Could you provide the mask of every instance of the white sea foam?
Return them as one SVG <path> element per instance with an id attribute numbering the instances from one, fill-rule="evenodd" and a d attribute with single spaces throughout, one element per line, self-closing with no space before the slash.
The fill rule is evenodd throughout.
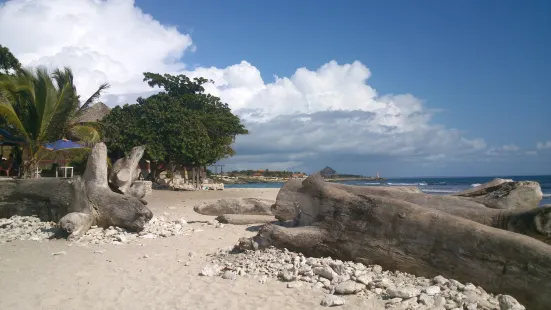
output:
<path id="1" fill-rule="evenodd" d="M 392 186 L 427 186 L 427 183 L 423 182 L 417 183 L 396 183 L 388 182 L 387 185 Z"/>
<path id="2" fill-rule="evenodd" d="M 470 185 L 472 186 L 470 187 L 477 187 L 481 185 L 480 183 L 475 183 Z"/>
<path id="3" fill-rule="evenodd" d="M 426 193 L 455 193 L 459 192 L 459 190 L 443 189 L 423 189 L 422 191 Z"/>
<path id="4" fill-rule="evenodd" d="M 381 183 L 377 182 L 366 182 L 363 184 L 368 185 L 381 185 Z"/>

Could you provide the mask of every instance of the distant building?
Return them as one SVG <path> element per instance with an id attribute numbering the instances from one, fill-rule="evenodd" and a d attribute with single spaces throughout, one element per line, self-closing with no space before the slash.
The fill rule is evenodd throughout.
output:
<path id="1" fill-rule="evenodd" d="M 319 172 L 322 177 L 327 179 L 328 178 L 334 178 L 338 177 L 337 172 L 333 169 L 328 166 L 327 166 Z"/>

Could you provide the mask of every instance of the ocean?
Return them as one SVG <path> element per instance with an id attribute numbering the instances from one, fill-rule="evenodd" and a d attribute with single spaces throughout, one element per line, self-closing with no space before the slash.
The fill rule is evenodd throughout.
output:
<path id="1" fill-rule="evenodd" d="M 400 178 L 388 179 L 384 181 L 345 181 L 340 183 L 352 185 L 365 186 L 418 186 L 423 192 L 431 194 L 442 195 L 459 192 L 479 185 L 491 181 L 497 177 L 459 177 L 449 178 L 421 177 L 419 178 Z M 539 182 L 543 193 L 543 198 L 540 204 L 551 204 L 551 175 L 545 176 L 501 176 L 498 178 L 511 179 L 515 181 L 534 181 Z M 280 188 L 284 183 L 250 183 L 248 184 L 226 184 L 225 188 Z"/>

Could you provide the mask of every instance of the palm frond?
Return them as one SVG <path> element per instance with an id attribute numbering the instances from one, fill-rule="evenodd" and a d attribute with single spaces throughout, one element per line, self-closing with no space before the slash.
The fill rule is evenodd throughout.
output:
<path id="1" fill-rule="evenodd" d="M 77 118 L 83 115 L 90 106 L 101 96 L 102 92 L 103 92 L 109 88 L 110 88 L 110 84 L 108 83 L 102 83 L 98 88 L 82 105 L 76 112 L 75 115 L 76 119 Z"/>
<path id="2" fill-rule="evenodd" d="M 82 141 L 92 143 L 98 142 L 101 140 L 101 136 L 99 131 L 93 126 L 89 125 L 75 125 L 70 129 L 70 133 L 79 140 Z"/>

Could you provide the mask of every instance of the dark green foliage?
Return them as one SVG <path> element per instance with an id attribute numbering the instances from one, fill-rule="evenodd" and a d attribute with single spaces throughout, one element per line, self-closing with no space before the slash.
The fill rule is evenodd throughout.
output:
<path id="1" fill-rule="evenodd" d="M 14 73 L 20 70 L 21 69 L 21 65 L 18 59 L 12 54 L 8 48 L 1 45 L 0 46 L 0 74 L 9 74 L 11 70 Z"/>
<path id="2" fill-rule="evenodd" d="M 300 172 L 284 171 L 270 171 L 267 169 L 263 171 L 261 170 L 250 170 L 232 171 L 228 172 L 229 175 L 238 177 L 240 176 L 245 177 L 249 177 L 257 175 L 261 175 L 265 177 L 266 177 L 289 178 L 293 176 L 293 174 L 298 174 L 296 175 L 305 174 Z"/>
<path id="3" fill-rule="evenodd" d="M 169 162 L 189 166 L 206 166 L 226 157 L 235 155 L 231 146 L 237 135 L 248 133 L 238 117 L 232 113 L 227 104 L 221 102 L 219 98 L 204 93 L 203 84 L 209 81 L 202 78 L 190 79 L 183 75 L 175 76 L 144 73 L 144 80 L 152 87 L 161 87 L 164 91 L 146 98 L 138 98 L 137 104 L 120 107 L 115 107 L 103 121 L 104 132 L 109 150 L 127 152 L 135 145 L 147 144 L 145 158 L 155 161 Z"/>

